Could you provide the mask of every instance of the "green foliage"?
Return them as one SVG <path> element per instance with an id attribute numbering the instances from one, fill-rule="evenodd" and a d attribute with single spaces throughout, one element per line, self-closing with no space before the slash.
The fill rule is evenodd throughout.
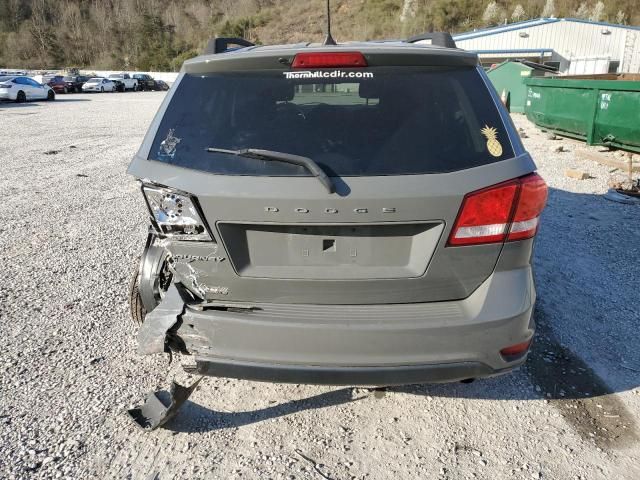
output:
<path id="1" fill-rule="evenodd" d="M 446 31 L 450 30 L 452 25 L 469 28 L 473 28 L 482 24 L 482 14 L 486 5 L 473 0 L 436 0 L 433 4 L 431 12 L 432 23 L 431 23 L 433 31 Z"/>
<path id="2" fill-rule="evenodd" d="M 175 55 L 175 51 L 172 45 L 173 27 L 164 24 L 162 18 L 155 14 L 151 13 L 144 13 L 136 33 L 137 38 L 136 43 L 140 52 L 135 65 L 137 70 L 145 70 L 162 71 L 171 69 L 171 62 Z"/>
<path id="3" fill-rule="evenodd" d="M 201 52 L 195 49 L 190 49 L 178 54 L 171 60 L 171 66 L 170 71 L 179 71 L 183 63 L 187 60 L 196 56 Z"/>

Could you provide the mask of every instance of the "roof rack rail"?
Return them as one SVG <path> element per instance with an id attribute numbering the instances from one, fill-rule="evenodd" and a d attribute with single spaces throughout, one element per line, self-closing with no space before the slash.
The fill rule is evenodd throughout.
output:
<path id="1" fill-rule="evenodd" d="M 255 46 L 256 45 L 242 38 L 224 37 L 217 37 L 209 40 L 208 44 L 204 51 L 204 54 L 216 54 L 236 50 L 240 48 Z M 231 48 L 230 46 L 236 46 Z"/>
<path id="2" fill-rule="evenodd" d="M 438 46 L 449 48 L 457 48 L 456 44 L 452 37 L 450 33 L 446 32 L 427 32 L 409 38 L 404 42 L 409 43 L 416 43 L 423 40 L 425 44 L 426 43 Z"/>

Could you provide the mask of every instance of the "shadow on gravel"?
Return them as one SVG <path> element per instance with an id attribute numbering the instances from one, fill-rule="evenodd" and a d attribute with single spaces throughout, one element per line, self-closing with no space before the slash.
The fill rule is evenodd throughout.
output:
<path id="1" fill-rule="evenodd" d="M 239 427 L 304 411 L 341 405 L 367 398 L 366 394 L 360 397 L 354 396 L 354 388 L 342 388 L 304 399 L 296 400 L 253 411 L 239 412 L 225 412 L 215 411 L 192 402 L 188 400 L 182 407 L 179 414 L 167 423 L 164 428 L 177 432 L 204 432 L 214 430 Z"/>
<path id="2" fill-rule="evenodd" d="M 55 101 L 53 102 L 55 103 L 59 103 L 78 102 L 84 102 L 91 101 L 87 98 L 62 98 L 58 96 L 57 96 Z"/>
<path id="3" fill-rule="evenodd" d="M 0 109 L 22 108 L 33 107 L 37 107 L 41 106 L 41 104 L 36 102 L 32 102 L 18 103 L 6 101 L 0 101 Z"/>
<path id="4" fill-rule="evenodd" d="M 583 438 L 591 438 L 602 448 L 623 448 L 639 441 L 638 430 L 633 415 L 614 392 L 582 359 L 557 341 L 550 326 L 550 319 L 541 308 L 536 308 L 535 317 L 538 323 L 536 342 L 531 356 L 524 367 L 532 382 L 551 403 Z"/>
<path id="5" fill-rule="evenodd" d="M 0 110 L 5 109 L 19 108 L 36 107 L 40 107 L 48 105 L 57 103 L 80 102 L 86 102 L 91 100 L 87 98 L 61 98 L 57 95 L 56 98 L 53 102 L 45 101 L 46 100 L 31 101 L 23 103 L 8 102 L 4 101 L 0 101 Z"/>

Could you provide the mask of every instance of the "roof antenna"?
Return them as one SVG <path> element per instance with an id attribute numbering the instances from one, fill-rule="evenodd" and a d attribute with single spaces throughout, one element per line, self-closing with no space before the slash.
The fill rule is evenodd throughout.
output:
<path id="1" fill-rule="evenodd" d="M 326 11 L 327 29 L 327 33 L 323 43 L 323 45 L 336 45 L 336 41 L 333 38 L 331 34 L 331 29 L 330 6 L 330 0 L 326 0 Z"/>

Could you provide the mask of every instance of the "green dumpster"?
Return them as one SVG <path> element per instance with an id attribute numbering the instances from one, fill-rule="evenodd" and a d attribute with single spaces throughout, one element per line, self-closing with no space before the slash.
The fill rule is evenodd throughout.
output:
<path id="1" fill-rule="evenodd" d="M 525 61 L 513 61 L 509 60 L 499 64 L 487 71 L 488 76 L 499 95 L 505 94 L 508 95 L 510 102 L 510 112 L 523 113 L 526 99 L 526 87 L 523 81 L 528 78 L 543 76 L 552 72 L 552 70 L 545 66 Z"/>
<path id="2" fill-rule="evenodd" d="M 605 145 L 640 152 L 640 81 L 564 79 L 557 77 L 541 79 L 525 79 L 526 91 L 525 113 L 528 119 L 537 125 L 563 135 L 583 140 L 590 145 Z"/>

